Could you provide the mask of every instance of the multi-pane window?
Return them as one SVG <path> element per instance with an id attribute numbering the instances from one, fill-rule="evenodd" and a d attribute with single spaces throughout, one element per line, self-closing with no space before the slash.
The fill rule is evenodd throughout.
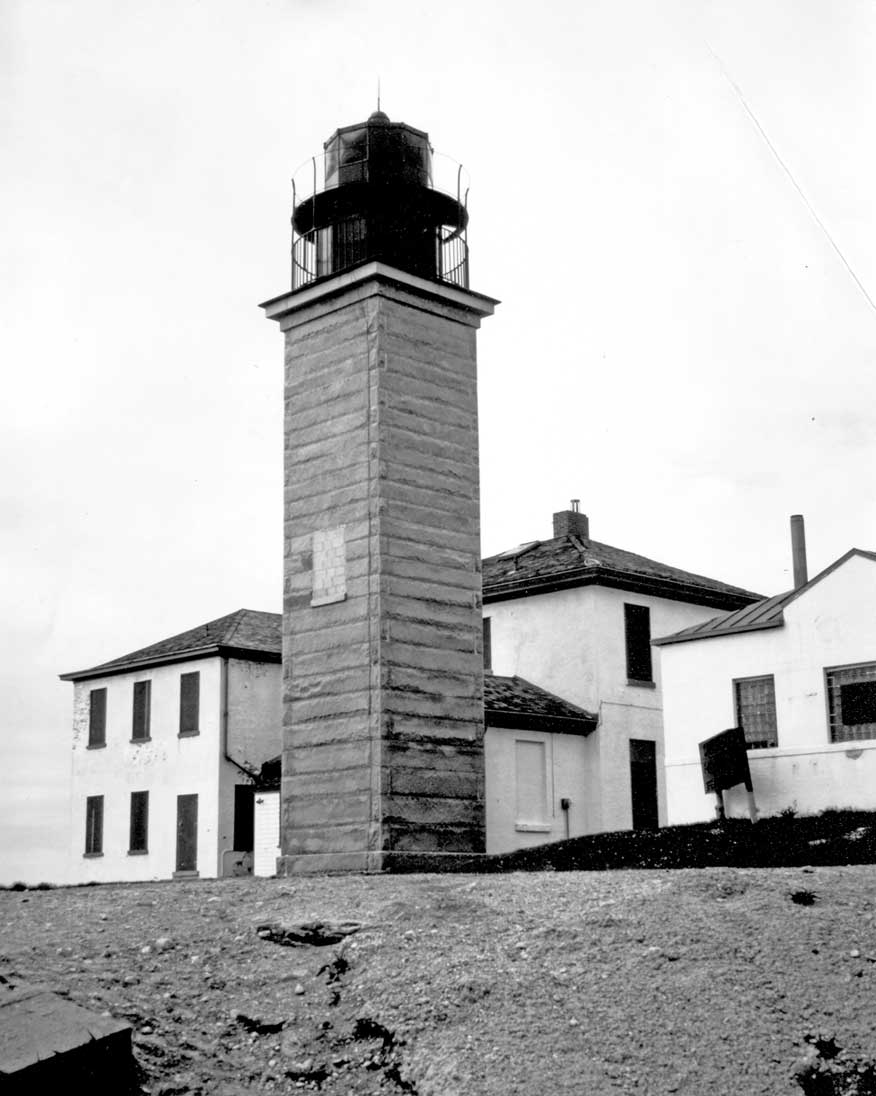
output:
<path id="1" fill-rule="evenodd" d="M 832 742 L 858 741 L 876 738 L 876 663 L 865 663 L 826 671 L 830 736 Z"/>
<path id="2" fill-rule="evenodd" d="M 151 681 L 135 682 L 133 690 L 133 713 L 132 740 L 137 741 L 150 739 L 151 695 Z"/>
<path id="3" fill-rule="evenodd" d="M 748 749 L 777 747 L 777 727 L 774 680 L 772 674 L 735 680 L 734 685 L 736 716 L 737 725 L 742 727 L 745 735 L 746 745 Z"/>
<path id="4" fill-rule="evenodd" d="M 86 822 L 85 855 L 101 855 L 103 851 L 103 818 L 104 796 L 87 796 L 86 803 Z"/>
<path id="5" fill-rule="evenodd" d="M 149 795 L 148 791 L 131 792 L 130 813 L 130 826 L 129 853 L 143 853 L 148 851 L 148 815 Z"/>
<path id="6" fill-rule="evenodd" d="M 482 622 L 483 626 L 483 658 L 484 670 L 488 672 L 492 670 L 491 630 L 491 618 L 485 617 Z"/>
<path id="7" fill-rule="evenodd" d="M 181 674 L 180 683 L 180 735 L 199 733 L 199 704 L 200 676 L 199 672 Z"/>
<path id="8" fill-rule="evenodd" d="M 106 742 L 106 688 L 90 690 L 89 725 L 89 738 L 88 743 L 89 747 L 105 746 Z"/>
<path id="9" fill-rule="evenodd" d="M 653 679 L 652 674 L 650 611 L 646 605 L 624 604 L 626 656 L 627 679 L 632 682 L 651 683 Z"/>

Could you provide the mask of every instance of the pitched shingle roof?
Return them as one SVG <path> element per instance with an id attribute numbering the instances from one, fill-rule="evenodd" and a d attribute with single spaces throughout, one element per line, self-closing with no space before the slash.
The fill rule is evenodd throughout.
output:
<path id="1" fill-rule="evenodd" d="M 665 646 L 677 643 L 779 627 L 784 626 L 784 608 L 854 555 L 876 561 L 876 553 L 858 549 L 851 550 L 799 588 L 761 600 L 733 612 L 727 613 L 679 631 L 670 635 L 652 640 L 653 646 Z"/>
<path id="2" fill-rule="evenodd" d="M 484 704 L 486 725 L 585 734 L 596 728 L 597 716 L 548 692 L 518 676 L 507 677 L 486 673 L 484 680 Z"/>
<path id="3" fill-rule="evenodd" d="M 60 675 L 62 680 L 75 681 L 121 673 L 150 666 L 218 655 L 250 658 L 257 661 L 279 662 L 281 658 L 282 636 L 282 618 L 280 614 L 241 609 L 235 612 L 89 669 Z"/>
<path id="4" fill-rule="evenodd" d="M 575 535 L 570 535 L 543 541 L 529 542 L 514 550 L 489 557 L 483 561 L 483 599 L 485 603 L 543 593 L 553 590 L 586 585 L 601 585 L 728 610 L 735 610 L 761 598 L 759 594 L 649 559 L 633 553 Z"/>

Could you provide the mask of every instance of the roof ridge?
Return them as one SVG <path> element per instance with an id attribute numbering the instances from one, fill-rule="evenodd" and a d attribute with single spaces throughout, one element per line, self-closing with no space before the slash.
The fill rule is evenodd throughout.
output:
<path id="1" fill-rule="evenodd" d="M 232 619 L 228 627 L 223 633 L 220 642 L 228 646 L 239 629 L 248 610 L 241 608 L 228 615 Z"/>

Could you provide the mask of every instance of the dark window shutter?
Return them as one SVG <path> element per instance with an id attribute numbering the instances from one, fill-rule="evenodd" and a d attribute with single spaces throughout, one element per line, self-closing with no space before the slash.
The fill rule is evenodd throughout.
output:
<path id="1" fill-rule="evenodd" d="M 484 669 L 489 672 L 492 668 L 491 629 L 491 618 L 483 618 L 483 657 Z"/>
<path id="2" fill-rule="evenodd" d="M 94 855 L 102 853 L 103 820 L 103 795 L 86 797 L 86 840 L 85 853 Z"/>
<path id="3" fill-rule="evenodd" d="M 652 670 L 650 620 L 650 611 L 647 606 L 624 604 L 627 674 L 628 680 L 648 682 L 652 681 Z"/>
<path id="4" fill-rule="evenodd" d="M 106 687 L 90 691 L 89 732 L 89 746 L 95 746 L 104 745 L 106 740 Z"/>
<path id="5" fill-rule="evenodd" d="M 145 791 L 131 793 L 130 824 L 130 831 L 129 852 L 145 852 L 148 848 L 148 807 L 149 793 Z"/>
<path id="6" fill-rule="evenodd" d="M 181 674 L 180 685 L 180 734 L 191 733 L 197 733 L 199 729 L 199 688 L 200 676 L 199 672 Z"/>
<path id="7" fill-rule="evenodd" d="M 133 702 L 133 721 L 132 738 L 136 740 L 149 739 L 150 733 L 151 685 L 151 681 L 144 681 L 134 683 Z"/>

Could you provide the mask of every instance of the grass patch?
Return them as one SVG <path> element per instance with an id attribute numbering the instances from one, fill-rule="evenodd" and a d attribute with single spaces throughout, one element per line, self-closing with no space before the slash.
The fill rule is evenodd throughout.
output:
<path id="1" fill-rule="evenodd" d="M 655 830 L 622 831 L 585 836 L 480 859 L 466 864 L 463 870 L 486 872 L 704 868 L 709 867 L 780 867 L 861 864 L 876 863 L 876 812 L 845 810 L 827 810 L 816 815 L 796 816 L 786 812 L 754 823 L 738 819 L 663 828 Z"/>

